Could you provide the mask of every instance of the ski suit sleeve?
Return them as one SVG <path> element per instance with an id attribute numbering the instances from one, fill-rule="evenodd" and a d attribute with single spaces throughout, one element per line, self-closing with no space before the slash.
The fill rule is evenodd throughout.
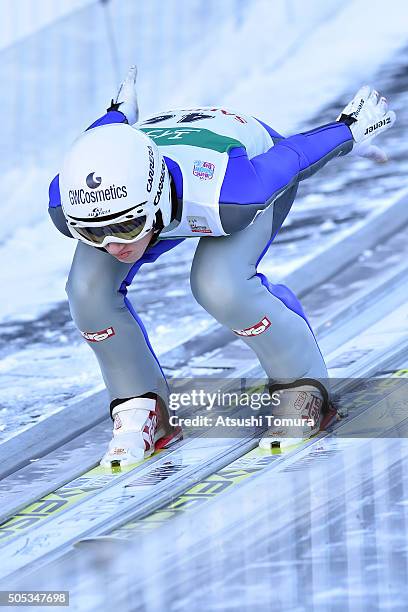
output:
<path id="1" fill-rule="evenodd" d="M 72 237 L 67 225 L 65 217 L 62 210 L 59 183 L 59 175 L 56 175 L 49 185 L 49 204 L 48 211 L 52 221 L 57 229 L 63 234 L 68 237 Z M 112 110 L 108 109 L 107 113 L 98 119 L 89 126 L 87 130 L 100 126 L 115 123 L 127 123 L 127 120 L 124 114 L 117 110 Z"/>
<path id="2" fill-rule="evenodd" d="M 334 122 L 307 132 L 301 133 L 278 141 L 276 145 L 263 154 L 257 156 L 251 160 L 256 172 L 262 181 L 267 184 L 270 191 L 275 192 L 296 180 L 300 181 L 314 174 L 332 158 L 346 154 L 351 151 L 354 141 L 349 127 L 343 123 Z"/>
<path id="3" fill-rule="evenodd" d="M 266 152 L 249 159 L 244 147 L 231 150 L 229 160 L 220 195 L 220 202 L 225 203 L 248 204 L 265 204 L 273 200 L 276 195 L 299 181 L 309 177 L 319 170 L 331 159 L 338 156 L 347 154 L 353 147 L 353 138 L 349 127 L 343 123 L 336 122 L 302 133 L 278 140 L 275 145 Z"/>
<path id="4" fill-rule="evenodd" d="M 263 210 L 279 197 L 290 190 L 295 193 L 298 182 L 312 175 L 325 165 L 332 158 L 347 154 L 353 147 L 353 138 L 349 127 L 341 122 L 334 122 L 309 131 L 275 141 L 275 145 L 266 152 L 249 159 L 246 150 L 242 148 L 231 149 L 229 159 L 220 194 L 220 211 L 222 224 L 227 234 L 241 230 L 251 222 L 257 212 Z"/>

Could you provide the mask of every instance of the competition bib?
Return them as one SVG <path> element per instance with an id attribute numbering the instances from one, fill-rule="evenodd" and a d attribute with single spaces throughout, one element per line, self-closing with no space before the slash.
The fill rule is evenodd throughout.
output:
<path id="1" fill-rule="evenodd" d="M 219 211 L 219 198 L 229 158 L 229 151 L 234 148 L 245 148 L 249 157 L 263 153 L 273 145 L 272 139 L 265 129 L 252 117 L 240 115 L 223 109 L 209 108 L 170 111 L 145 119 L 134 126 L 147 134 L 160 148 L 162 154 L 176 162 L 181 170 L 183 181 L 183 207 L 180 221 L 174 222 L 160 234 L 160 239 L 195 236 L 221 236 L 226 235 L 222 227 Z"/>

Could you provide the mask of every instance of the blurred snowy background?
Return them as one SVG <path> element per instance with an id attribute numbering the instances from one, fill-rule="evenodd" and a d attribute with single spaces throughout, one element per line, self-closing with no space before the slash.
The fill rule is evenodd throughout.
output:
<path id="1" fill-rule="evenodd" d="M 385 166 L 375 166 L 366 160 L 338 160 L 301 188 L 298 200 L 281 234 L 261 265 L 274 282 L 339 234 L 384 205 L 405 185 L 407 173 L 406 140 L 408 9 L 404 0 L 388 0 L 386 7 L 378 0 L 166 0 L 58 0 L 0 0 L 0 102 L 3 113 L 0 166 L 0 249 L 2 293 L 0 304 L 0 438 L 4 438 L 102 383 L 95 359 L 70 322 L 64 287 L 76 241 L 60 236 L 49 220 L 47 210 L 49 181 L 58 171 L 64 151 L 73 139 L 104 111 L 131 63 L 139 66 L 139 100 L 141 115 L 176 106 L 218 104 L 257 116 L 285 135 L 333 120 L 361 84 L 370 82 L 388 97 L 398 116 L 398 127 L 382 139 L 391 161 Z M 135 281 L 131 297 L 148 328 L 154 348 L 159 354 L 200 330 L 204 331 L 212 321 L 189 294 L 188 274 L 196 240 L 188 240 L 157 264 L 144 269 Z"/>

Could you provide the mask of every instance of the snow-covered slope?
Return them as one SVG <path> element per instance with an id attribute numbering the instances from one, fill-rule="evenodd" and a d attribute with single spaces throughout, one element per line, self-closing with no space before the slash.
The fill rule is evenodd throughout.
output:
<path id="1" fill-rule="evenodd" d="M 403 0 L 392 0 L 389 11 L 383 12 L 383 3 L 378 0 L 363 0 L 303 2 L 271 2 L 267 0 L 256 0 L 243 23 L 238 27 L 232 23 L 225 24 L 221 37 L 216 40 L 204 40 L 202 50 L 196 53 L 196 58 L 205 57 L 206 70 L 200 69 L 191 72 L 187 85 L 168 95 L 171 105 L 220 102 L 270 121 L 279 131 L 287 132 L 301 126 L 308 117 L 344 93 L 351 93 L 363 83 L 370 79 L 377 68 L 408 40 L 406 4 Z"/>
<path id="2" fill-rule="evenodd" d="M 72 13 L 78 9 L 90 4 L 93 0 L 58 0 L 58 2 L 53 0 L 21 0 L 0 0 L 0 9 L 2 18 L 0 22 L 0 50 L 23 39 L 44 27 Z"/>

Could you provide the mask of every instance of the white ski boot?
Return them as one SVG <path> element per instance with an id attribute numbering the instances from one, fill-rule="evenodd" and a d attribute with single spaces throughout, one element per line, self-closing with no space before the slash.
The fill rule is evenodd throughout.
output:
<path id="1" fill-rule="evenodd" d="M 112 100 L 111 109 L 118 110 L 124 114 L 129 124 L 132 125 L 138 121 L 139 113 L 136 88 L 137 68 L 136 66 L 131 66 L 126 77 L 120 86 L 115 100 Z"/>
<path id="2" fill-rule="evenodd" d="M 259 442 L 259 446 L 263 449 L 282 448 L 295 445 L 313 436 L 330 425 L 336 417 L 337 413 L 330 403 L 324 410 L 327 401 L 320 388 L 309 383 L 279 390 L 280 404 L 273 408 L 274 422 L 265 433 Z"/>
<path id="3" fill-rule="evenodd" d="M 157 450 L 164 448 L 181 439 L 182 435 L 181 428 L 176 428 L 169 436 L 160 425 L 159 411 L 156 400 L 149 398 L 133 398 L 116 406 L 112 411 L 112 418 L 114 419 L 113 436 L 106 453 L 100 462 L 103 467 L 121 467 L 137 463 L 150 456 Z"/>

